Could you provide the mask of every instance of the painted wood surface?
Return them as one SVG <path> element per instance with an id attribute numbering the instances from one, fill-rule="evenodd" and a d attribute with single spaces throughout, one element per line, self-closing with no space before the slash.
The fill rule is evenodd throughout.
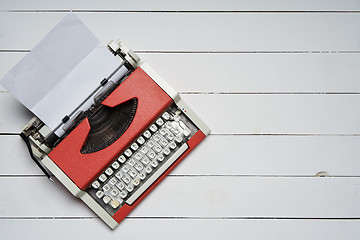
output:
<path id="1" fill-rule="evenodd" d="M 296 94 L 311 93 L 360 93 L 360 82 L 357 78 L 360 74 L 360 55 L 352 53 L 342 54 L 300 53 L 296 54 L 286 53 L 248 53 L 244 54 L 222 53 L 213 54 L 209 53 L 140 53 L 140 57 L 145 60 L 164 78 L 177 90 L 184 93 L 292 93 Z M 25 52 L 0 52 L 0 79 L 20 60 L 28 53 Z M 4 87 L 0 86 L 0 91 L 5 91 Z"/>
<path id="2" fill-rule="evenodd" d="M 128 11 L 210 11 L 244 11 L 248 10 L 253 11 L 275 11 L 279 10 L 292 11 L 340 11 L 356 11 L 360 9 L 360 5 L 358 1 L 354 0 L 335 1 L 317 0 L 306 0 L 300 1 L 292 0 L 288 1 L 274 0 L 270 1 L 262 0 L 258 0 L 254 1 L 250 0 L 235 1 L 231 0 L 220 1 L 212 1 L 200 0 L 196 1 L 186 0 L 179 2 L 162 0 L 148 1 L 144 0 L 132 1 L 126 1 L 108 0 L 98 1 L 76 0 L 78 1 L 64 0 L 61 1 L 53 0 L 44 1 L 40 0 L 34 0 L 30 2 L 25 0 L 19 0 L 15 1 L 9 0 L 3 0 L 0 6 L 0 10 L 11 10 L 15 11 L 24 10 L 74 10 L 93 11 L 100 10 L 115 11 L 119 10 Z"/>
<path id="3" fill-rule="evenodd" d="M 264 239 L 360 239 L 360 197 L 359 192 L 360 160 L 359 65 L 360 59 L 359 2 L 354 0 L 342 1 L 196 1 L 85 1 L 18 1 L 2 0 L 0 6 L 0 78 L 36 45 L 71 8 L 104 44 L 115 38 L 120 38 L 146 60 L 169 82 L 212 129 L 212 134 L 173 171 L 115 231 L 111 231 L 79 200 L 75 198 L 56 180 L 52 182 L 47 179 L 31 160 L 23 143 L 17 133 L 33 115 L 0 86 L 0 198 L 0 228 L 2 239 L 40 238 L 65 239 L 80 235 L 88 239 L 110 238 L 185 239 L 214 239 L 225 238 Z"/>
<path id="4" fill-rule="evenodd" d="M 329 52 L 358 52 L 360 48 L 359 42 L 360 32 L 352 30 L 359 26 L 360 15 L 356 13 L 335 13 L 327 14 L 303 13 L 283 14 L 277 13 L 187 13 L 124 13 L 102 12 L 81 12 L 77 15 L 101 41 L 106 44 L 113 38 L 120 38 L 134 50 L 148 51 L 223 52 L 298 52 L 316 52 L 320 51 Z M 0 49 L 11 50 L 31 50 L 67 13 L 65 12 L 1 12 L 0 17 L 2 37 L 0 39 Z M 132 24 L 118 27 L 116 23 L 128 22 Z"/>

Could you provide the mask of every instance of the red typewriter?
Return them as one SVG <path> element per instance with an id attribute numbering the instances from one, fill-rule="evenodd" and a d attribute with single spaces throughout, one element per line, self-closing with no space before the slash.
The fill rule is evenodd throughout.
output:
<path id="1" fill-rule="evenodd" d="M 67 83 L 58 82 L 46 92 L 56 95 L 53 105 L 60 103 L 69 107 L 55 125 L 49 116 L 56 120 L 55 110 L 44 95 L 38 103 L 32 105 L 8 83 L 21 80 L 5 78 L 2 83 L 23 103 L 36 115 L 22 130 L 21 136 L 27 144 L 32 157 L 48 176 L 53 175 L 75 196 L 83 201 L 113 230 L 172 170 L 178 164 L 209 134 L 210 130 L 181 98 L 179 94 L 172 88 L 146 63 L 120 41 L 111 41 L 106 48 L 97 48 L 97 53 L 92 52 L 86 55 L 86 59 L 77 62 L 68 75 L 61 77 L 62 81 L 67 81 L 72 84 L 77 81 L 82 72 L 95 71 L 88 75 L 88 82 L 77 84 L 84 87 L 93 77 L 97 82 L 92 89 L 80 96 L 69 91 L 80 87 L 65 87 Z M 46 58 L 53 58 L 46 55 L 49 51 L 40 52 L 45 48 L 78 49 L 82 44 L 74 45 L 72 41 L 60 41 L 54 46 L 46 45 L 51 39 L 60 38 L 55 34 L 79 34 L 84 30 L 88 34 L 87 28 L 71 13 L 62 22 L 60 27 L 56 27 L 31 53 L 40 53 Z M 109 74 L 98 79 L 96 68 L 105 65 L 110 71 L 98 70 Z M 59 61 L 73 61 L 64 51 L 65 57 Z M 55 92 L 59 88 L 65 89 L 60 94 Z M 72 25 L 75 31 L 66 33 Z M 70 100 L 77 103 L 71 108 Z M 34 80 L 42 77 L 33 75 Z M 28 64 L 25 60 L 20 65 Z M 82 97 L 80 102 L 76 97 Z"/>

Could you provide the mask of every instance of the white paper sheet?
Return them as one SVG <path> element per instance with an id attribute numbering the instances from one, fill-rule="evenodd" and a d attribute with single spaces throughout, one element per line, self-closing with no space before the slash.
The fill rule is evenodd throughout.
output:
<path id="1" fill-rule="evenodd" d="M 82 101 L 93 92 L 103 78 L 107 77 L 119 66 L 121 62 L 117 57 L 113 56 L 107 48 L 100 44 L 98 40 L 76 15 L 72 14 L 68 14 L 42 41 L 13 68 L 6 75 L 1 82 L 4 87 L 23 104 L 46 124 L 52 130 L 61 123 L 62 118 L 66 115 L 70 114 Z"/>

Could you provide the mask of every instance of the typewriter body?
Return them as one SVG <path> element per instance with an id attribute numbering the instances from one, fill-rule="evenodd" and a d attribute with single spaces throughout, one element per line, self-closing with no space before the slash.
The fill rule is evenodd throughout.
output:
<path id="1" fill-rule="evenodd" d="M 51 128 L 43 121 L 39 117 L 35 117 L 23 127 L 21 135 L 27 144 L 33 158 L 40 167 L 44 167 L 54 176 L 75 196 L 79 198 L 89 206 L 107 225 L 113 229 L 146 197 L 182 159 L 209 134 L 210 130 L 206 125 L 188 106 L 181 98 L 177 92 L 146 63 L 120 41 L 111 41 L 107 46 L 113 57 L 117 59 L 119 64 L 110 75 L 100 79 L 98 87 L 74 109 L 63 118 L 59 119 L 60 123 L 56 128 Z"/>

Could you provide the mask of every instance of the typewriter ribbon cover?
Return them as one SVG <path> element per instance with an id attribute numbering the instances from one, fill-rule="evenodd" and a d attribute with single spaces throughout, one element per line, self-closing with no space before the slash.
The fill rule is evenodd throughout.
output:
<path id="1" fill-rule="evenodd" d="M 31 155 L 47 168 L 73 195 L 81 199 L 113 229 L 150 193 L 183 158 L 209 134 L 210 130 L 171 87 L 145 62 L 119 41 L 111 41 L 106 50 L 80 20 L 74 14 L 69 14 L 17 65 L 5 77 L 1 82 L 13 95 L 36 115 L 22 130 L 30 147 Z M 51 58 L 52 66 L 41 66 L 42 59 Z M 29 85 L 29 81 L 34 82 L 35 91 L 26 91 Z M 52 65 L 67 64 L 54 72 L 50 73 L 55 67 Z M 36 65 L 40 71 L 26 71 Z M 54 41 L 60 37 L 67 37 L 66 41 Z M 48 77 L 52 78 L 49 83 L 44 82 Z M 51 54 L 45 50 L 51 48 Z M 58 52 L 52 48 L 59 48 Z"/>
<path id="2" fill-rule="evenodd" d="M 85 143 L 90 129 L 89 121 L 86 119 L 79 124 L 49 155 L 49 156 L 72 180 L 79 188 L 84 190 L 99 174 L 99 169 L 103 170 L 118 156 L 123 152 L 130 142 L 142 133 L 143 129 L 150 125 L 173 101 L 141 68 L 137 68 L 129 77 L 102 102 L 103 105 L 113 108 L 134 98 L 138 100 L 135 116 L 130 125 L 122 136 L 107 148 L 93 153 L 83 154 L 79 151 Z"/>

